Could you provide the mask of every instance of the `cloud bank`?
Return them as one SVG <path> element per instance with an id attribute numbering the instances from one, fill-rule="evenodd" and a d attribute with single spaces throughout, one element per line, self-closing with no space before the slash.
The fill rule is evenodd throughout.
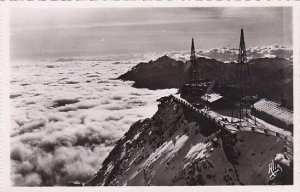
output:
<path id="1" fill-rule="evenodd" d="M 44 61 L 32 62 L 18 62 L 13 65 L 11 82 L 12 90 L 11 97 L 12 109 L 11 152 L 11 175 L 14 186 L 43 186 L 66 185 L 70 182 L 85 182 L 97 171 L 117 140 L 126 132 L 132 123 L 140 119 L 151 117 L 157 109 L 156 99 L 162 96 L 176 93 L 175 89 L 153 91 L 146 89 L 137 89 L 130 86 L 133 82 L 125 82 L 112 79 L 127 71 L 140 60 L 123 61 L 113 60 L 104 59 L 98 59 L 63 62 Z"/>

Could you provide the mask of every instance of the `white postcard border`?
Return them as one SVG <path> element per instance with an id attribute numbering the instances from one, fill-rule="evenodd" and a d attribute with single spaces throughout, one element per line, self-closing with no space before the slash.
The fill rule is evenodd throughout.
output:
<path id="1" fill-rule="evenodd" d="M 300 99 L 299 101 L 300 92 L 299 86 L 300 78 L 300 3 L 296 1 L 220 1 L 216 0 L 206 1 L 67 1 L 37 1 L 0 1 L 0 90 L 0 125 L 1 129 L 0 138 L 0 159 L 0 191 L 7 192 L 29 191 L 34 192 L 63 191 L 67 192 L 88 191 L 105 191 L 109 192 L 116 191 L 148 191 L 162 191 L 166 190 L 171 191 L 200 191 L 204 192 L 209 191 L 218 191 L 222 190 L 231 192 L 238 191 L 248 192 L 261 191 L 284 192 L 292 191 L 290 192 L 300 191 L 300 114 Z M 10 180 L 10 103 L 9 96 L 10 90 L 10 86 L 9 79 L 10 75 L 9 58 L 9 8 L 36 8 L 40 9 L 55 8 L 82 8 L 97 7 L 101 8 L 110 7 L 224 7 L 244 7 L 287 6 L 293 7 L 293 43 L 294 65 L 294 185 L 288 186 L 214 186 L 176 187 L 12 187 Z"/>

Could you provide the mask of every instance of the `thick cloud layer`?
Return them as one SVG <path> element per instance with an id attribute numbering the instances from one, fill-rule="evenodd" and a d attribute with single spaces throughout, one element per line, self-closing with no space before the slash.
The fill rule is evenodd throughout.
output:
<path id="1" fill-rule="evenodd" d="M 16 62 L 12 67 L 11 92 L 12 114 L 11 147 L 11 159 L 12 179 L 15 186 L 65 185 L 72 181 L 86 182 L 101 166 L 102 162 L 114 145 L 115 141 L 123 136 L 133 122 L 153 115 L 157 108 L 156 99 L 162 96 L 176 93 L 175 89 L 153 91 L 146 89 L 137 89 L 130 86 L 133 82 L 125 82 L 114 79 L 134 66 L 139 60 L 124 58 L 117 61 L 113 58 L 99 58 L 75 60 L 64 62 L 45 61 L 29 62 Z"/>

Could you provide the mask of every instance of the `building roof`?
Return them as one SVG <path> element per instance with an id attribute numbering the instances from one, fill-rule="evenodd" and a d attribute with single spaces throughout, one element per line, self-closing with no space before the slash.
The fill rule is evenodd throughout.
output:
<path id="1" fill-rule="evenodd" d="M 264 99 L 262 99 L 260 100 L 254 104 L 254 108 L 258 111 L 261 111 L 270 115 L 278 119 L 287 123 L 288 124 L 293 124 L 293 112 L 285 108 L 280 106 L 280 104 L 275 102 Z"/>
<path id="2" fill-rule="evenodd" d="M 219 95 L 221 94 L 215 93 L 208 93 L 204 95 L 201 97 L 201 99 L 210 103 L 214 102 L 222 98 L 224 96 Z"/>

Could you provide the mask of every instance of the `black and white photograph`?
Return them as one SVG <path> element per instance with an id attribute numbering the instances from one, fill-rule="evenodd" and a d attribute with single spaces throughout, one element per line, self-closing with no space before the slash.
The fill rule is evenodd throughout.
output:
<path id="1" fill-rule="evenodd" d="M 100 7 L 68 8 L 51 7 L 47 8 L 15 7 L 9 9 L 10 105 L 9 149 L 11 187 L 44 187 L 61 186 L 76 187 L 107 186 L 169 186 L 294 185 L 294 123 L 293 68 L 294 64 L 293 37 L 293 7 L 225 7 Z"/>

